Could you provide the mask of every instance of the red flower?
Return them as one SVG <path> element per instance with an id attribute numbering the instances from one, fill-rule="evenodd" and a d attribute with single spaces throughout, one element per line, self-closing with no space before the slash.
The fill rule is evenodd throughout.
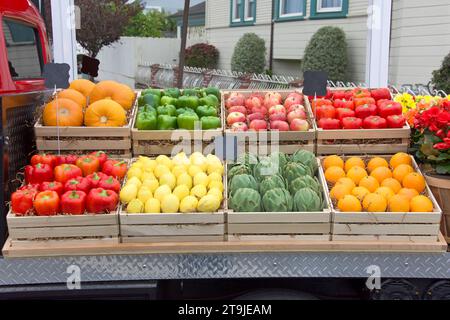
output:
<path id="1" fill-rule="evenodd" d="M 450 149 L 450 144 L 445 142 L 443 143 L 439 143 L 434 145 L 433 148 L 439 150 L 445 150 Z"/>

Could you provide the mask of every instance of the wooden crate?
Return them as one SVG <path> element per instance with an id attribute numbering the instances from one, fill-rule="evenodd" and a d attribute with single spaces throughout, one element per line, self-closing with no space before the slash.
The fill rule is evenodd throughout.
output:
<path id="1" fill-rule="evenodd" d="M 405 213 L 389 212 L 340 212 L 334 203 L 330 199 L 332 211 L 332 241 L 354 241 L 385 242 L 436 243 L 440 241 L 440 224 L 442 212 L 428 186 L 427 185 L 424 195 L 428 196 L 433 203 L 435 209 L 430 213 L 415 213 L 409 212 Z M 420 169 L 412 156 L 413 166 L 416 171 L 420 173 Z M 381 156 L 388 160 L 390 156 Z M 327 195 L 329 198 L 329 193 L 327 189 Z"/>
<path id="2" fill-rule="evenodd" d="M 323 189 L 323 193 L 324 201 L 327 207 L 319 212 L 258 212 L 246 213 L 234 212 L 228 208 L 227 221 L 227 229 L 228 241 L 326 241 L 330 241 L 331 225 L 331 212 L 326 194 L 326 185 L 323 172 L 319 170 L 318 177 Z"/>
<path id="3" fill-rule="evenodd" d="M 301 148 L 315 153 L 316 126 L 309 103 L 305 95 L 305 106 L 309 124 L 310 124 L 310 130 L 303 132 L 296 132 L 292 131 L 284 132 L 273 131 L 249 132 L 233 132 L 229 129 L 226 126 L 225 120 L 224 121 L 225 134 L 228 136 L 233 136 L 237 137 L 238 145 L 243 147 L 240 149 L 249 149 L 251 145 L 256 146 L 259 150 L 261 144 L 264 143 L 270 148 L 271 144 L 280 151 L 291 155 Z M 224 112 L 224 120 L 227 115 L 225 105 L 226 100 L 232 92 L 238 92 L 247 97 L 253 93 L 258 93 L 265 94 L 272 91 L 270 90 L 235 90 L 231 91 L 222 91 L 222 109 Z M 290 93 L 295 92 L 295 90 L 275 90 L 285 99 Z"/>
<path id="4" fill-rule="evenodd" d="M 37 150 L 43 152 L 59 152 L 90 151 L 103 150 L 109 154 L 113 154 L 125 158 L 131 158 L 131 151 L 132 147 L 131 138 L 131 129 L 135 114 L 137 113 L 137 101 L 139 93 L 137 91 L 135 102 L 133 108 L 127 113 L 127 125 L 120 127 L 57 127 L 43 126 L 41 116 L 36 123 L 34 128 Z"/>

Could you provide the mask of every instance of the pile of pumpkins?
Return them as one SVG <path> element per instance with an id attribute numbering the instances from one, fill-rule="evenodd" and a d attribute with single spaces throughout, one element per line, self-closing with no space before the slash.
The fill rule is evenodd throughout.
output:
<path id="1" fill-rule="evenodd" d="M 96 84 L 86 79 L 79 79 L 73 81 L 68 89 L 58 92 L 55 98 L 44 107 L 43 116 L 43 126 L 58 126 L 62 127 L 75 126 L 100 127 L 120 127 L 126 125 L 127 121 L 127 111 L 132 108 L 135 100 L 135 92 L 129 87 L 123 84 L 113 81 L 102 81 Z"/>

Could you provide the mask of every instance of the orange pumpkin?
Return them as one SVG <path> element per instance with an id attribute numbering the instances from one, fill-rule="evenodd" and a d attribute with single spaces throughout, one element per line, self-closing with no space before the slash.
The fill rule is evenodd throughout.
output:
<path id="1" fill-rule="evenodd" d="M 100 81 L 95 87 L 92 91 L 90 95 L 90 104 L 100 100 L 105 99 L 109 99 L 113 100 L 118 103 L 126 110 L 128 110 L 132 108 L 135 98 L 135 94 L 133 90 L 127 86 L 113 81 Z"/>
<path id="2" fill-rule="evenodd" d="M 67 89 L 62 91 L 57 94 L 58 99 L 68 99 L 73 101 L 77 103 L 80 107 L 85 108 L 86 106 L 86 97 L 81 93 L 73 89 Z"/>
<path id="3" fill-rule="evenodd" d="M 46 105 L 43 112 L 43 122 L 44 126 L 59 126 L 63 127 L 72 126 L 82 126 L 83 122 L 83 111 L 81 107 L 75 102 L 71 100 L 67 99 L 58 99 L 54 100 Z"/>
<path id="4" fill-rule="evenodd" d="M 84 122 L 86 126 L 93 127 L 118 127 L 126 125 L 126 114 L 125 110 L 121 106 L 121 105 L 114 101 L 109 99 L 104 99 L 93 103 L 86 109 Z"/>
<path id="5" fill-rule="evenodd" d="M 69 87 L 69 88 L 77 91 L 84 95 L 86 97 L 88 97 L 93 89 L 94 89 L 95 85 L 94 83 L 86 79 L 77 79 L 73 81 L 72 81 Z"/>

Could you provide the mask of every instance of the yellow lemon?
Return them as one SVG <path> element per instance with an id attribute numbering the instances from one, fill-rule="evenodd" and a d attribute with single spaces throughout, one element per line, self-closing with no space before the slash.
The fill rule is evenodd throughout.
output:
<path id="1" fill-rule="evenodd" d="M 216 172 L 212 172 L 212 173 L 208 175 L 210 181 L 216 181 L 220 182 L 224 181 L 222 179 L 222 175 Z"/>
<path id="2" fill-rule="evenodd" d="M 193 187 L 190 192 L 190 195 L 196 196 L 197 198 L 201 198 L 207 194 L 207 190 L 205 185 L 200 184 L 198 185 Z"/>
<path id="3" fill-rule="evenodd" d="M 194 177 L 197 173 L 202 172 L 204 171 L 199 166 L 195 165 L 190 165 L 188 169 L 188 172 L 191 177 Z"/>
<path id="4" fill-rule="evenodd" d="M 209 163 L 211 164 L 207 164 L 207 173 L 210 174 L 214 172 L 219 174 L 222 175 L 224 171 L 224 166 L 220 163 Z"/>
<path id="5" fill-rule="evenodd" d="M 220 204 L 221 202 L 218 197 L 217 197 L 213 195 L 205 195 L 199 200 L 197 208 L 199 212 L 215 212 L 220 208 Z"/>
<path id="6" fill-rule="evenodd" d="M 207 162 L 209 163 L 216 162 L 221 163 L 221 161 L 217 156 L 212 154 L 208 154 L 206 157 Z"/>
<path id="7" fill-rule="evenodd" d="M 173 167 L 173 163 L 171 159 L 168 156 L 164 155 L 159 155 L 155 160 L 158 165 L 163 165 L 170 169 Z"/>
<path id="8" fill-rule="evenodd" d="M 126 209 L 128 213 L 139 213 L 143 212 L 144 208 L 144 205 L 142 201 L 138 199 L 133 199 L 133 200 L 129 202 Z"/>
<path id="9" fill-rule="evenodd" d="M 152 190 L 151 192 L 150 188 L 146 186 L 142 186 L 139 190 L 137 196 L 137 197 L 141 202 L 145 204 L 147 200 L 153 197 Z"/>
<path id="10" fill-rule="evenodd" d="M 147 179 L 143 181 L 142 186 L 143 187 L 145 186 L 149 188 L 152 193 L 159 187 L 159 183 L 157 179 Z"/>
<path id="11" fill-rule="evenodd" d="M 169 194 L 164 197 L 161 202 L 161 211 L 164 213 L 177 213 L 179 209 L 179 205 L 180 203 L 178 197 L 172 194 Z"/>
<path id="12" fill-rule="evenodd" d="M 208 192 L 207 194 L 212 195 L 213 195 L 219 198 L 220 201 L 224 200 L 223 199 L 223 191 L 220 190 L 216 188 L 211 188 Z"/>
<path id="13" fill-rule="evenodd" d="M 190 192 L 189 188 L 185 185 L 179 185 L 173 190 L 173 194 L 177 196 L 179 200 L 181 200 L 188 196 L 189 196 Z"/>
<path id="14" fill-rule="evenodd" d="M 156 179 L 155 175 L 152 172 L 144 171 L 141 176 L 141 181 L 143 181 L 149 179 Z"/>
<path id="15" fill-rule="evenodd" d="M 194 196 L 187 196 L 181 200 L 180 207 L 180 212 L 185 213 L 197 212 L 198 199 Z"/>
<path id="16" fill-rule="evenodd" d="M 209 180 L 208 175 L 205 174 L 207 173 L 201 172 L 200 172 L 195 175 L 193 180 L 194 186 L 201 184 L 205 186 L 208 186 Z"/>
<path id="17" fill-rule="evenodd" d="M 158 199 L 161 203 L 164 197 L 171 194 L 171 190 L 169 186 L 165 185 L 162 185 L 155 190 L 154 194 L 154 198 Z"/>
<path id="18" fill-rule="evenodd" d="M 120 199 L 122 203 L 126 204 L 136 198 L 138 190 L 138 187 L 136 186 L 137 185 L 131 184 L 123 187 L 120 192 Z"/>
<path id="19" fill-rule="evenodd" d="M 189 174 L 185 173 L 181 173 L 177 178 L 177 186 L 181 185 L 185 185 L 186 186 L 190 189 L 191 189 L 193 184 L 192 179 L 192 178 Z"/>
<path id="20" fill-rule="evenodd" d="M 208 190 L 214 188 L 216 188 L 223 192 L 224 187 L 222 182 L 220 181 L 210 181 L 208 185 Z"/>
<path id="21" fill-rule="evenodd" d="M 163 174 L 159 179 L 160 186 L 161 185 L 168 185 L 171 189 L 172 191 L 175 186 L 176 186 L 176 182 L 177 180 L 175 176 L 171 173 L 165 173 L 167 174 Z"/>
<path id="22" fill-rule="evenodd" d="M 156 178 L 160 178 L 163 174 L 170 173 L 170 169 L 168 167 L 164 165 L 158 164 L 155 168 L 153 172 L 156 177 Z"/>
<path id="23" fill-rule="evenodd" d="M 180 152 L 182 153 L 179 153 L 173 157 L 172 161 L 175 167 L 176 166 L 181 166 L 186 167 L 190 165 L 190 161 L 189 159 L 184 152 Z"/>
<path id="24" fill-rule="evenodd" d="M 140 188 L 142 185 L 142 183 L 140 179 L 136 177 L 131 177 L 133 178 L 128 179 L 126 183 L 126 185 L 136 185 L 137 188 Z"/>
<path id="25" fill-rule="evenodd" d="M 186 172 L 186 167 L 183 165 L 175 165 L 172 169 L 172 174 L 176 177 L 177 177 L 181 174 Z"/>
<path id="26" fill-rule="evenodd" d="M 144 163 L 142 162 L 136 161 L 138 162 L 133 162 L 135 163 L 131 164 L 130 169 L 135 168 L 143 169 Z"/>
<path id="27" fill-rule="evenodd" d="M 160 202 L 159 200 L 154 198 L 151 198 L 146 201 L 144 209 L 145 213 L 160 213 L 161 209 L 160 208 Z"/>
<path id="28" fill-rule="evenodd" d="M 195 165 L 200 167 L 202 171 L 205 171 L 206 173 L 207 167 L 207 163 L 206 159 L 201 153 L 197 152 L 194 152 L 190 157 L 190 161 L 191 165 Z"/>
<path id="29" fill-rule="evenodd" d="M 133 177 L 135 177 L 139 179 L 141 179 L 142 174 L 142 170 L 141 169 L 136 167 L 133 167 L 129 169 L 127 173 L 127 178 L 129 179 Z"/>

